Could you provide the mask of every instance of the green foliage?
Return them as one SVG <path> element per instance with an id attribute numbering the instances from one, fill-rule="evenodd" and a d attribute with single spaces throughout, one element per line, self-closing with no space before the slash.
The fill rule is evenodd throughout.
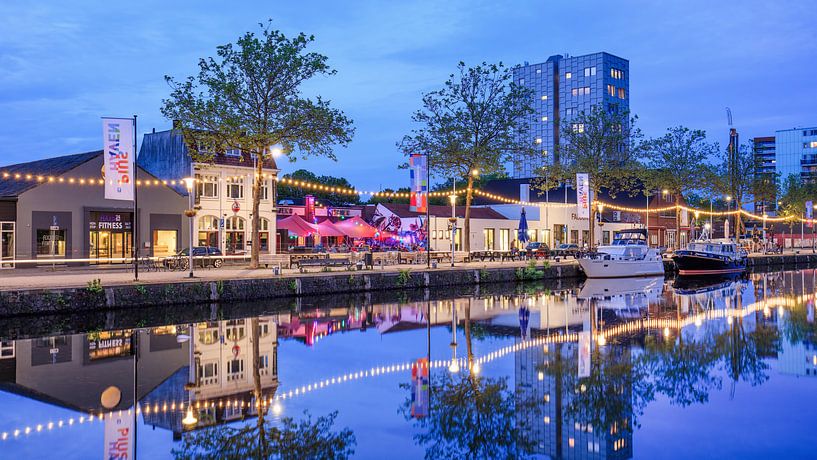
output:
<path id="1" fill-rule="evenodd" d="M 251 424 L 239 428 L 226 425 L 214 426 L 185 434 L 180 444 L 171 452 L 177 460 L 197 459 L 201 460 L 214 459 L 278 459 L 285 460 L 308 459 L 345 459 L 353 456 L 356 439 L 349 427 L 335 432 L 334 427 L 337 411 L 328 415 L 313 419 L 307 412 L 304 419 L 297 421 L 291 418 L 282 418 L 280 427 Z"/>
<path id="2" fill-rule="evenodd" d="M 135 284 L 135 289 L 141 296 L 145 296 L 147 295 L 147 291 L 146 287 L 142 284 L 137 284 L 136 286 Z"/>
<path id="3" fill-rule="evenodd" d="M 405 287 L 411 280 L 410 269 L 400 269 L 397 276 L 396 283 L 398 287 Z"/>
<path id="4" fill-rule="evenodd" d="M 544 273 L 537 269 L 536 262 L 535 260 L 529 260 L 525 268 L 517 268 L 515 271 L 516 280 L 520 281 L 524 281 L 540 279 L 542 278 Z"/>
<path id="5" fill-rule="evenodd" d="M 734 155 L 730 155 L 727 148 L 722 151 L 717 164 L 713 170 L 713 174 L 709 178 L 709 188 L 714 196 L 729 196 L 731 200 L 730 209 L 739 209 L 752 198 L 752 194 L 755 189 L 761 186 L 763 177 L 756 174 L 760 159 L 755 157 L 753 144 L 746 144 L 739 147 Z M 735 233 L 741 233 L 742 218 L 738 215 Z"/>
<path id="6" fill-rule="evenodd" d="M 297 282 L 294 278 L 293 280 L 290 280 L 288 285 L 290 290 L 294 293 L 298 292 L 297 291 Z"/>
<path id="7" fill-rule="evenodd" d="M 103 293 L 104 289 L 102 285 L 101 279 L 97 278 L 87 282 L 86 290 L 90 293 L 94 294 L 98 294 Z"/>
<path id="8" fill-rule="evenodd" d="M 335 205 L 348 204 L 360 204 L 360 196 L 356 194 L 352 195 L 347 194 L 309 189 L 287 183 L 279 183 L 278 188 L 278 195 L 279 199 L 297 199 L 302 198 L 307 195 L 313 195 L 318 202 L 327 201 Z M 331 187 L 337 187 L 349 189 L 354 188 L 346 178 L 324 175 L 319 176 L 305 169 L 299 169 L 291 173 L 284 175 L 283 178 L 307 182 L 316 183 Z"/>
<path id="9" fill-rule="evenodd" d="M 217 280 L 216 283 L 216 291 L 219 296 L 223 295 L 224 291 L 224 281 L 222 280 Z"/>
<path id="10" fill-rule="evenodd" d="M 492 275 L 491 271 L 487 270 L 487 268 L 482 268 L 479 273 L 481 274 L 479 276 L 480 282 L 486 282 L 490 280 Z"/>
<path id="11" fill-rule="evenodd" d="M 798 218 L 804 218 L 806 210 L 806 201 L 813 201 L 817 204 L 817 185 L 809 183 L 804 183 L 798 175 L 792 174 L 785 178 L 782 185 L 779 198 L 778 215 L 783 217 Z"/>

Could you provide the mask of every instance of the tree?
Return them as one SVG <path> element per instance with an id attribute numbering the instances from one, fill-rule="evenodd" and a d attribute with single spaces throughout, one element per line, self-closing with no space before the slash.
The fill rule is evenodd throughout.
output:
<path id="1" fill-rule="evenodd" d="M 413 114 L 412 120 L 421 126 L 404 137 L 398 145 L 405 154 L 427 153 L 432 174 L 438 177 L 449 177 L 466 180 L 463 248 L 466 252 L 470 250 L 470 212 L 475 174 L 494 174 L 504 171 L 504 163 L 511 153 L 530 150 L 527 139 L 526 117 L 532 113 L 532 91 L 514 83 L 512 69 L 500 64 L 482 64 L 469 68 L 462 61 L 458 65 L 458 74 L 452 74 L 441 89 L 424 94 L 422 100 L 422 108 Z"/>
<path id="2" fill-rule="evenodd" d="M 331 107 L 329 102 L 319 97 L 309 99 L 301 94 L 301 84 L 316 76 L 334 74 L 323 55 L 305 50 L 315 38 L 302 33 L 291 39 L 261 23 L 261 35 L 247 32 L 234 43 L 217 47 L 217 56 L 199 60 L 199 75 L 182 80 L 165 77 L 172 90 L 169 98 L 163 101 L 162 112 L 164 116 L 178 122 L 194 162 L 211 162 L 215 153 L 230 148 L 245 150 L 258 158 L 253 186 L 251 267 L 257 268 L 260 248 L 260 217 L 259 208 L 264 177 L 263 164 L 279 151 L 293 159 L 297 157 L 323 156 L 336 160 L 331 145 L 348 145 L 353 133 L 352 122 L 340 111 Z"/>
<path id="3" fill-rule="evenodd" d="M 646 141 L 643 151 L 643 162 L 646 167 L 644 181 L 649 190 L 667 190 L 675 199 L 675 204 L 680 204 L 681 197 L 684 193 L 698 190 L 705 187 L 708 182 L 708 160 L 714 157 L 718 150 L 717 144 L 711 144 L 706 141 L 706 133 L 702 130 L 694 130 L 681 126 L 668 128 L 666 135 Z M 680 221 L 681 209 L 676 207 L 676 245 L 680 244 Z"/>
<path id="4" fill-rule="evenodd" d="M 588 173 L 591 194 L 589 223 L 595 222 L 596 216 L 595 196 L 604 188 L 612 197 L 622 191 L 628 191 L 634 188 L 637 182 L 637 153 L 640 148 L 641 133 L 635 126 L 638 117 L 630 118 L 628 112 L 607 110 L 600 103 L 593 106 L 590 112 L 582 112 L 572 119 L 564 120 L 560 128 L 562 133 L 562 144 L 559 148 L 560 162 L 550 167 L 548 180 L 552 182 L 556 178 L 567 180 L 574 177 L 578 173 Z M 590 248 L 594 243 L 594 225 L 589 225 Z"/>
<path id="5" fill-rule="evenodd" d="M 307 195 L 313 195 L 319 200 L 328 201 L 333 204 L 360 204 L 360 196 L 357 194 L 351 194 L 310 189 L 287 183 L 281 183 L 278 187 L 278 198 L 302 198 Z M 319 184 L 329 187 L 334 187 L 346 189 L 352 189 L 354 188 L 346 178 L 323 175 L 319 176 L 309 171 L 303 169 L 299 169 L 289 174 L 284 175 L 283 178 Z"/>

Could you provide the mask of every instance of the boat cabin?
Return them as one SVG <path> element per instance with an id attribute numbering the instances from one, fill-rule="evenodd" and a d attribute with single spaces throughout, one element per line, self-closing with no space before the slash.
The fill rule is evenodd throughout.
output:
<path id="1" fill-rule="evenodd" d="M 727 243 L 710 241 L 705 241 L 703 242 L 693 242 L 688 245 L 687 250 L 696 252 L 717 254 L 732 255 L 738 252 L 737 244 L 730 242 Z"/>
<path id="2" fill-rule="evenodd" d="M 614 233 L 614 238 L 611 244 L 613 246 L 624 246 L 628 245 L 647 246 L 647 233 L 646 229 L 630 229 L 619 231 Z"/>

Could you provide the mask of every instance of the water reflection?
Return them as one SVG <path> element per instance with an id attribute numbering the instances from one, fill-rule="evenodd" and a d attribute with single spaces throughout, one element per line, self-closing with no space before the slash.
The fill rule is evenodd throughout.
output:
<path id="1" fill-rule="evenodd" d="M 639 447 L 639 431 L 649 408 L 659 400 L 679 409 L 700 406 L 719 410 L 712 396 L 721 392 L 734 399 L 751 387 L 762 388 L 777 374 L 811 377 L 817 375 L 817 326 L 815 322 L 815 271 L 805 270 L 682 283 L 653 278 L 624 281 L 591 280 L 579 287 L 519 287 L 452 298 L 424 293 L 401 302 L 327 303 L 238 318 L 222 318 L 222 306 L 213 306 L 189 322 L 145 328 L 137 327 L 0 342 L 0 397 L 13 394 L 15 412 L 46 407 L 63 408 L 19 421 L 0 415 L 0 434 L 3 452 L 42 453 L 30 440 L 82 424 L 99 426 L 80 435 L 93 440 L 115 421 L 130 428 L 128 442 L 145 451 L 180 458 L 344 458 L 354 453 L 370 458 L 392 445 L 375 446 L 380 435 L 401 446 L 393 456 L 437 458 L 517 458 L 545 455 L 554 458 L 632 458 Z M 386 388 L 379 398 L 351 411 L 343 401 Z M 427 385 L 409 385 L 420 358 L 431 376 Z M 370 338 L 379 337 L 383 347 L 373 347 Z M 418 400 L 417 387 L 426 392 Z M 308 349 L 309 362 L 300 356 Z"/>

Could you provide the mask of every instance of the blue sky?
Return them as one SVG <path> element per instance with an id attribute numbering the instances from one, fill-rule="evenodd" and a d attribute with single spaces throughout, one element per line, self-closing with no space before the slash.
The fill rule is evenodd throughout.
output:
<path id="1" fill-rule="evenodd" d="M 706 130 L 712 140 L 727 143 L 726 106 L 730 106 L 742 138 L 773 134 L 776 129 L 817 125 L 817 1 L 643 1 L 601 2 L 543 1 L 488 2 L 452 0 L 444 2 L 224 1 L 135 2 L 53 1 L 30 2 L 13 0 L 5 2 L 0 20 L 0 165 L 101 148 L 99 117 L 139 115 L 139 133 L 170 126 L 158 110 L 169 91 L 163 75 L 182 77 L 195 73 L 197 58 L 213 55 L 217 45 L 229 42 L 269 18 L 288 35 L 302 31 L 317 36 L 313 49 L 326 55 L 339 74 L 311 82 L 304 91 L 326 97 L 356 121 L 357 133 L 349 148 L 338 150 L 340 163 L 316 159 L 283 166 L 285 171 L 301 166 L 322 174 L 344 175 L 361 189 L 408 185 L 407 172 L 395 169 L 402 158 L 394 143 L 412 128 L 410 114 L 419 107 L 421 94 L 439 87 L 459 61 L 542 62 L 551 54 L 607 51 L 630 60 L 631 110 L 640 117 L 640 127 L 650 136 L 660 135 L 665 128 L 679 124 Z"/>

